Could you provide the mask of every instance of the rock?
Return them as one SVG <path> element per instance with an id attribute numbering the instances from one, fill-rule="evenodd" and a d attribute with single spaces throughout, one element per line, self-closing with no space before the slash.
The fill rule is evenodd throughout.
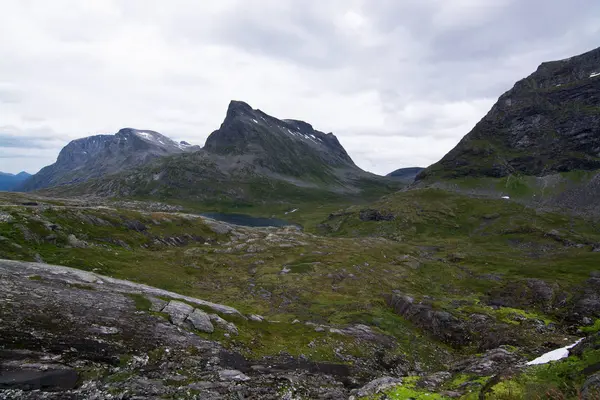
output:
<path id="1" fill-rule="evenodd" d="M 218 372 L 220 380 L 225 381 L 230 381 L 243 382 L 248 381 L 251 379 L 250 378 L 241 372 L 237 370 L 222 370 Z"/>
<path id="2" fill-rule="evenodd" d="M 497 348 L 487 352 L 481 356 L 471 358 L 460 362 L 453 366 L 453 371 L 456 372 L 469 373 L 484 376 L 496 374 L 509 367 L 513 366 L 522 360 L 516 355 L 502 348 Z"/>
<path id="3" fill-rule="evenodd" d="M 211 322 L 211 319 L 208 314 L 203 311 L 198 309 L 194 309 L 192 313 L 188 315 L 185 321 L 192 325 L 196 330 L 207 333 L 214 333 L 214 327 Z"/>
<path id="4" fill-rule="evenodd" d="M 376 379 L 370 382 L 366 385 L 356 391 L 355 394 L 358 398 L 370 396 L 380 393 L 386 390 L 402 384 L 402 379 L 388 376 Z"/>
<path id="5" fill-rule="evenodd" d="M 528 279 L 521 281 L 512 281 L 492 291 L 489 295 L 487 304 L 494 306 L 517 308 L 523 309 L 524 308 L 538 307 L 545 311 L 549 311 L 556 307 L 561 296 L 558 292 L 558 284 L 550 284 L 540 279 Z"/>
<path id="6" fill-rule="evenodd" d="M 449 344 L 462 346 L 470 343 L 472 339 L 471 333 L 464 322 L 458 319 L 448 312 L 434 310 L 430 304 L 422 303 L 416 303 L 413 298 L 398 291 L 394 291 L 391 295 L 384 296 L 385 301 L 399 315 L 405 318 L 420 328 L 425 330 L 439 339 Z"/>
<path id="7" fill-rule="evenodd" d="M 3 369 L 0 375 L 0 390 L 13 389 L 18 389 L 27 391 L 36 390 L 64 390 L 73 389 L 76 385 L 79 377 L 75 370 L 68 368 L 58 368 L 55 366 L 43 366 L 39 369 L 17 368 L 9 368 Z"/>
<path id="8" fill-rule="evenodd" d="M 5 213 L 0 213 L 0 223 L 8 223 L 13 221 L 13 217 L 9 214 Z"/>
<path id="9" fill-rule="evenodd" d="M 231 334 L 238 335 L 239 333 L 237 328 L 235 324 L 227 321 L 216 314 L 211 314 L 209 315 L 210 321 L 213 321 L 216 325 L 225 330 Z"/>
<path id="10" fill-rule="evenodd" d="M 373 209 L 364 209 L 359 212 L 359 218 L 363 221 L 391 221 L 395 219 L 395 217 L 393 214 Z"/>
<path id="11" fill-rule="evenodd" d="M 211 220 L 207 220 L 206 225 L 215 233 L 219 235 L 224 235 L 232 231 L 232 227 L 223 223 Z"/>
<path id="12" fill-rule="evenodd" d="M 150 311 L 157 312 L 162 312 L 165 307 L 168 303 L 168 302 L 153 296 L 149 296 L 147 297 L 151 304 Z"/>
<path id="13" fill-rule="evenodd" d="M 176 325 L 182 325 L 188 316 L 194 311 L 193 307 L 185 303 L 179 301 L 171 300 L 161 311 L 169 315 L 169 318 L 172 323 Z"/>
<path id="14" fill-rule="evenodd" d="M 580 399 L 585 400 L 597 400 L 600 396 L 600 373 L 597 373 L 587 378 L 581 388 L 581 395 Z"/>
<path id="15" fill-rule="evenodd" d="M 67 238 L 68 245 L 75 248 L 85 248 L 89 247 L 88 243 L 82 240 L 80 240 L 73 234 L 69 234 Z"/>
<path id="16" fill-rule="evenodd" d="M 262 322 L 264 321 L 264 317 L 259 315 L 253 314 L 248 317 L 249 319 L 250 320 L 256 322 Z"/>
<path id="17" fill-rule="evenodd" d="M 44 263 L 44 261 L 40 254 L 36 253 L 34 256 L 34 258 L 35 262 L 40 263 Z"/>
<path id="18" fill-rule="evenodd" d="M 441 371 L 443 372 L 438 372 L 424 377 L 418 382 L 417 386 L 424 388 L 430 391 L 434 391 L 451 378 L 452 374 L 446 371 Z"/>
<path id="19" fill-rule="evenodd" d="M 147 230 L 148 229 L 146 225 L 139 221 L 135 220 L 125 220 L 123 224 L 127 229 L 132 230 L 138 232 L 143 232 Z"/>
<path id="20" fill-rule="evenodd" d="M 567 318 L 574 323 L 583 323 L 584 318 L 600 318 L 600 278 L 593 275 L 585 281 L 581 287 L 577 290 L 569 304 L 571 306 Z"/>

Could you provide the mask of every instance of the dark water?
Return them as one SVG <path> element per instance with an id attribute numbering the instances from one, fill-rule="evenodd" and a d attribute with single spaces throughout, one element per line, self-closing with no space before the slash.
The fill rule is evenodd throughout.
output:
<path id="1" fill-rule="evenodd" d="M 282 227 L 291 225 L 301 227 L 298 225 L 281 219 L 273 218 L 255 217 L 243 214 L 225 213 L 210 212 L 208 213 L 201 213 L 200 215 L 220 221 L 232 224 L 251 227 Z"/>

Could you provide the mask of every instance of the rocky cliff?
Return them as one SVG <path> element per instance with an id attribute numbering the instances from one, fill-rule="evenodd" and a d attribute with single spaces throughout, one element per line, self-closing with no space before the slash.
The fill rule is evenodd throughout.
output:
<path id="1" fill-rule="evenodd" d="M 512 89 L 502 95 L 485 117 L 442 160 L 428 168 L 417 179 L 433 180 L 468 176 L 489 177 L 500 177 L 516 174 L 539 176 L 575 170 L 595 170 L 600 168 L 600 48 L 578 56 L 558 61 L 542 63 L 534 73 L 516 83 Z"/>

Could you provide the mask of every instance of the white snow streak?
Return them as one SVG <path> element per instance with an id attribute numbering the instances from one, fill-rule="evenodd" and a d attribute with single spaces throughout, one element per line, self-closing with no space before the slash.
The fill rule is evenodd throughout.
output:
<path id="1" fill-rule="evenodd" d="M 591 78 L 595 77 L 600 76 L 600 72 L 593 72 L 595 73 L 591 73 L 589 77 Z"/>
<path id="2" fill-rule="evenodd" d="M 548 363 L 552 361 L 556 361 L 569 356 L 569 349 L 574 347 L 584 339 L 580 339 L 574 343 L 574 344 L 548 352 L 537 358 L 527 363 L 527 365 L 539 365 Z"/>

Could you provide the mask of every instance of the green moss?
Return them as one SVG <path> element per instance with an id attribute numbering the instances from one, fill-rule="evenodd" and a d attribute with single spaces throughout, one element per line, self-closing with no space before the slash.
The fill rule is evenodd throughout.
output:
<path id="1" fill-rule="evenodd" d="M 127 296 L 131 298 L 134 302 L 137 310 L 144 311 L 149 311 L 152 306 L 152 304 L 150 300 L 145 296 L 141 294 L 135 293 L 128 293 Z"/>
<path id="2" fill-rule="evenodd" d="M 41 281 L 44 279 L 41 276 L 37 275 L 30 275 L 32 276 L 28 276 L 28 279 L 36 281 Z"/>
<path id="3" fill-rule="evenodd" d="M 589 326 L 580 327 L 580 330 L 585 333 L 590 334 L 596 333 L 600 332 L 600 319 L 596 319 L 595 323 L 593 325 Z"/>
<path id="4" fill-rule="evenodd" d="M 85 284 L 74 283 L 70 283 L 67 285 L 71 288 L 85 290 L 95 291 L 96 289 L 94 286 Z"/>

